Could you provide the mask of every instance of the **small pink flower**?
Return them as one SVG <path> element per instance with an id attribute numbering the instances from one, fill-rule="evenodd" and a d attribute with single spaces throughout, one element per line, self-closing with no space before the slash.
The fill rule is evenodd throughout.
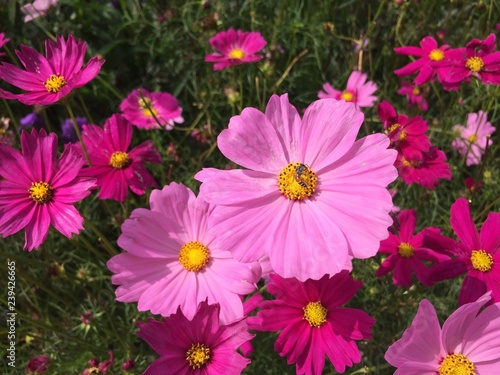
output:
<path id="1" fill-rule="evenodd" d="M 377 89 L 377 85 L 371 81 L 367 81 L 367 75 L 359 71 L 353 71 L 349 77 L 347 83 L 345 91 L 339 91 L 333 88 L 328 82 L 323 85 L 323 91 L 318 91 L 318 98 L 322 99 L 331 98 L 339 100 L 343 99 L 347 102 L 352 102 L 358 107 L 372 107 L 377 99 L 377 96 L 372 95 Z"/>
<path id="2" fill-rule="evenodd" d="M 5 38 L 5 34 L 4 33 L 0 33 L 0 48 L 2 48 L 9 40 L 10 42 L 10 38 Z M 5 54 L 6 53 L 0 52 L 0 56 L 4 56 Z"/>
<path id="3" fill-rule="evenodd" d="M 72 146 L 66 145 L 60 158 L 57 158 L 57 136 L 53 133 L 47 134 L 43 129 L 38 132 L 33 129 L 31 134 L 23 130 L 21 137 L 21 152 L 5 144 L 0 143 L 0 176 L 4 177 L 0 181 L 0 232 L 4 238 L 25 228 L 25 242 L 24 249 L 30 251 L 39 247 L 46 239 L 51 224 L 66 237 L 71 238 L 72 234 L 84 229 L 82 225 L 83 219 L 76 209 L 73 204 L 83 199 L 90 194 L 90 189 L 95 188 L 95 179 L 78 176 L 85 161 Z"/>
<path id="4" fill-rule="evenodd" d="M 161 322 L 151 318 L 146 322 L 135 323 L 139 329 L 137 335 L 144 340 L 159 354 L 160 358 L 153 362 L 142 375 L 157 375 L 166 373 L 180 375 L 216 375 L 220 374 L 231 375 L 239 375 L 251 361 L 239 354 L 237 350 L 241 345 L 253 337 L 248 331 L 244 320 L 238 320 L 222 326 L 219 321 L 219 304 L 210 305 L 205 301 L 200 303 L 193 317 L 189 320 L 184 314 L 180 307 L 168 319 L 162 318 Z"/>
<path id="5" fill-rule="evenodd" d="M 425 299 L 421 302 L 417 313 L 410 328 L 406 330 L 401 338 L 388 348 L 384 358 L 393 366 L 398 368 L 393 375 L 435 375 L 439 374 L 490 375 L 497 374 L 500 367 L 500 303 L 490 305 L 480 312 L 481 308 L 487 303 L 490 298 L 487 294 L 477 300 L 459 307 L 444 323 L 441 329 L 435 309 L 429 301 Z"/>
<path id="6" fill-rule="evenodd" d="M 43 375 L 48 369 L 50 365 L 50 359 L 47 355 L 42 355 L 34 358 L 30 358 L 25 370 L 26 370 L 26 375 L 34 375 L 39 374 Z"/>
<path id="7" fill-rule="evenodd" d="M 106 374 L 109 369 L 113 364 L 114 360 L 114 356 L 112 351 L 111 350 L 107 352 L 110 357 L 108 361 L 101 362 L 94 358 L 93 357 L 90 361 L 89 359 L 89 366 L 91 366 L 83 371 L 83 375 L 96 375 Z"/>
<path id="8" fill-rule="evenodd" d="M 172 129 L 175 123 L 182 123 L 185 121 L 181 115 L 182 110 L 176 98 L 170 94 L 165 92 L 150 92 L 142 88 L 133 91 L 128 95 L 120 105 L 120 109 L 123 113 L 123 116 L 132 124 L 143 129 L 160 129 L 158 122 L 168 130 Z"/>
<path id="9" fill-rule="evenodd" d="M 4 143 L 10 146 L 15 146 L 13 145 L 17 142 L 16 141 L 15 135 L 12 129 L 9 129 L 10 119 L 11 118 L 3 117 L 4 116 L 0 117 L 0 143 Z"/>
<path id="10" fill-rule="evenodd" d="M 161 163 L 161 156 L 154 146 L 153 141 L 149 140 L 127 152 L 132 139 L 133 129 L 129 122 L 119 114 L 115 114 L 105 122 L 103 129 L 96 125 L 88 124 L 83 126 L 82 139 L 88 151 L 92 166 L 82 170 L 81 175 L 97 178 L 97 185 L 101 188 L 98 195 L 99 199 L 110 199 L 122 202 L 128 197 L 128 186 L 135 194 L 143 195 L 148 187 L 157 187 L 156 183 L 145 167 L 144 163 L 149 162 L 157 164 Z"/>
<path id="11" fill-rule="evenodd" d="M 402 87 L 396 92 L 401 95 L 405 95 L 408 102 L 408 106 L 416 106 L 421 111 L 428 111 L 428 103 L 424 97 L 424 93 L 427 93 L 428 91 L 417 85 L 413 85 L 405 81 L 402 81 Z"/>
<path id="12" fill-rule="evenodd" d="M 73 35 L 69 35 L 67 41 L 61 36 L 57 36 L 56 44 L 48 39 L 45 44 L 47 58 L 30 47 L 21 44 L 21 51 L 15 51 L 26 70 L 5 62 L 0 63 L 0 78 L 14 86 L 28 92 L 15 95 L 0 88 L 0 98 L 17 100 L 27 105 L 51 105 L 68 95 L 73 90 L 83 86 L 96 77 L 105 61 L 94 56 L 82 70 L 82 65 L 86 50 L 86 42 L 76 41 Z"/>
<path id="13" fill-rule="evenodd" d="M 480 189 L 482 185 L 482 182 L 476 182 L 473 177 L 467 177 L 466 179 L 465 177 L 464 183 L 469 193 L 478 192 L 479 192 Z"/>
<path id="14" fill-rule="evenodd" d="M 495 132 L 496 128 L 487 121 L 487 115 L 484 111 L 480 111 L 477 113 L 469 113 L 466 127 L 459 125 L 454 125 L 453 130 L 459 137 L 455 138 L 452 143 L 452 148 L 458 151 L 462 156 L 466 156 L 466 164 L 467 166 L 480 164 L 482 156 L 486 148 L 487 143 L 491 146 L 492 142 L 489 136 Z"/>
<path id="15" fill-rule="evenodd" d="M 361 354 L 356 345 L 354 340 L 362 340 L 371 338 L 371 328 L 376 321 L 362 310 L 341 307 L 349 301 L 362 286 L 362 281 L 356 281 L 350 276 L 348 271 L 343 271 L 331 277 L 327 274 L 318 280 L 308 280 L 301 282 L 294 278 L 285 279 L 275 274 L 271 274 L 272 283 L 268 285 L 268 291 L 278 299 L 271 301 L 265 301 L 259 306 L 263 309 L 256 316 L 261 320 L 260 329 L 264 331 L 280 331 L 279 335 L 274 347 L 277 352 L 283 357 L 287 357 L 287 364 L 296 363 L 296 374 L 321 375 L 325 362 L 325 354 L 330 359 L 336 371 L 341 373 L 345 371 L 346 367 L 361 362 Z"/>
<path id="16" fill-rule="evenodd" d="M 387 258 L 381 265 L 374 276 L 380 277 L 394 270 L 393 281 L 395 285 L 406 287 L 410 286 L 412 282 L 412 271 L 422 285 L 430 285 L 428 278 L 428 268 L 424 262 L 439 262 L 450 259 L 448 256 L 435 252 L 434 249 L 423 246 L 422 242 L 424 237 L 428 231 L 434 231 L 440 234 L 440 229 L 431 227 L 426 229 L 419 233 L 414 235 L 416 227 L 417 216 L 415 210 L 402 210 L 397 217 L 400 224 L 400 228 L 397 234 L 390 233 L 388 238 L 380 243 L 379 253 L 390 254 Z"/>
<path id="17" fill-rule="evenodd" d="M 24 21 L 25 23 L 37 18 L 46 14 L 50 8 L 54 7 L 57 3 L 57 0 L 36 0 L 32 3 L 28 3 L 22 6 L 20 10 L 25 16 Z"/>
<path id="18" fill-rule="evenodd" d="M 255 54 L 265 47 L 267 43 L 259 32 L 245 32 L 240 30 L 228 29 L 230 30 L 220 32 L 209 40 L 212 47 L 218 51 L 205 57 L 205 62 L 215 62 L 213 70 L 222 70 L 231 66 L 258 61 L 262 59 L 262 56 Z"/>

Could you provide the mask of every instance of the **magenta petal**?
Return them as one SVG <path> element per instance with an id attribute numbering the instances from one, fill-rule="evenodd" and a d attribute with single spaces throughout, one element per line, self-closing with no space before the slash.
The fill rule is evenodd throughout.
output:
<path id="1" fill-rule="evenodd" d="M 458 301 L 459 306 L 469 303 L 474 302 L 481 296 L 486 292 L 486 285 L 482 276 L 482 271 L 472 270 L 467 275 L 464 280 L 460 290 Z"/>
<path id="2" fill-rule="evenodd" d="M 51 222 L 50 215 L 45 205 L 37 205 L 29 223 L 25 226 L 25 240 L 24 249 L 30 251 L 39 247 L 45 240 L 48 234 L 49 227 Z"/>
<path id="3" fill-rule="evenodd" d="M 84 220 L 74 206 L 67 204 L 63 204 L 57 201 L 51 205 L 49 212 L 52 225 L 60 232 L 66 237 L 71 238 L 73 233 L 78 234 L 80 230 L 84 229 L 82 224 Z"/>
<path id="4" fill-rule="evenodd" d="M 472 218 L 467 200 L 463 198 L 458 198 L 452 206 L 451 209 L 450 223 L 454 231 L 458 237 L 467 248 L 471 250 L 476 250 L 481 248 L 481 246 L 478 233 Z"/>
<path id="5" fill-rule="evenodd" d="M 496 252 L 500 252 L 500 213 L 490 212 L 486 220 L 483 224 L 481 229 L 480 238 L 482 246 L 482 249 L 491 254 Z"/>

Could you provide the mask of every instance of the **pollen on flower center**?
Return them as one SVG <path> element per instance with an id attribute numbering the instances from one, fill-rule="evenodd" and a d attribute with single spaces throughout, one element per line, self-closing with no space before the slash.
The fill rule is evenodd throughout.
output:
<path id="1" fill-rule="evenodd" d="M 421 162 L 422 161 L 416 160 L 409 160 L 404 157 L 402 157 L 401 161 L 402 163 L 405 167 L 414 168 L 419 166 Z"/>
<path id="2" fill-rule="evenodd" d="M 402 242 L 398 247 L 398 252 L 402 257 L 409 258 L 414 255 L 414 248 L 408 243 Z"/>
<path id="3" fill-rule="evenodd" d="M 62 87 L 64 87 L 67 83 L 67 82 L 63 76 L 59 74 L 52 74 L 44 83 L 44 85 L 47 91 L 52 93 L 56 93 L 60 91 Z"/>
<path id="4" fill-rule="evenodd" d="M 444 53 L 439 49 L 433 49 L 429 54 L 429 58 L 434 61 L 441 61 L 444 57 Z"/>
<path id="5" fill-rule="evenodd" d="M 211 353 L 210 348 L 200 343 L 195 343 L 197 344 L 192 344 L 191 348 L 186 352 L 186 359 L 190 366 L 192 370 L 198 369 L 205 365 L 209 361 L 211 357 Z"/>
<path id="6" fill-rule="evenodd" d="M 148 117 L 152 117 L 157 115 L 158 111 L 153 107 L 151 99 L 148 97 L 143 97 L 145 98 L 141 98 L 137 101 L 141 109 L 143 109 L 143 114 Z"/>
<path id="7" fill-rule="evenodd" d="M 315 191 L 317 180 L 316 174 L 309 167 L 302 163 L 289 163 L 280 173 L 278 177 L 279 189 L 289 200 L 301 200 L 310 197 Z"/>
<path id="8" fill-rule="evenodd" d="M 303 308 L 304 312 L 304 319 L 313 327 L 319 327 L 326 322 L 326 318 L 328 310 L 319 302 L 309 302 L 307 306 Z"/>
<path id="9" fill-rule="evenodd" d="M 473 268 L 480 271 L 485 272 L 489 271 L 492 267 L 493 263 L 493 257 L 489 254 L 484 251 L 484 250 L 473 250 L 472 252 L 471 259 L 470 257 L 472 264 Z"/>
<path id="10" fill-rule="evenodd" d="M 347 102 L 352 102 L 354 98 L 354 96 L 351 92 L 347 91 L 343 91 L 341 95 L 341 99 L 343 99 Z"/>
<path id="11" fill-rule="evenodd" d="M 128 166 L 131 162 L 131 160 L 128 154 L 124 152 L 120 151 L 117 151 L 112 154 L 109 164 L 114 168 L 117 169 L 122 169 Z"/>
<path id="12" fill-rule="evenodd" d="M 474 143 L 477 141 L 477 135 L 475 134 L 471 134 L 468 138 L 469 142 Z"/>
<path id="13" fill-rule="evenodd" d="M 438 370 L 440 375 L 476 375 L 475 368 L 474 364 L 463 355 L 461 354 L 450 354 L 445 357 L 440 366 Z"/>
<path id="14" fill-rule="evenodd" d="M 87 372 L 88 374 L 89 375 L 100 375 L 102 374 L 101 370 L 97 367 L 92 367 L 90 368 L 89 368 Z"/>
<path id="15" fill-rule="evenodd" d="M 53 189 L 48 183 L 41 181 L 39 182 L 33 182 L 29 190 L 30 197 L 36 202 L 39 203 L 47 203 L 52 197 L 53 193 Z"/>
<path id="16" fill-rule="evenodd" d="M 397 123 L 392 125 L 391 125 L 388 130 L 388 133 L 391 133 L 401 127 L 401 125 Z"/>
<path id="17" fill-rule="evenodd" d="M 198 271 L 204 267 L 205 267 L 209 260 L 210 254 L 206 246 L 201 243 L 197 241 L 193 241 L 185 244 L 181 247 L 179 254 L 179 261 L 184 268 L 189 271 Z"/>
<path id="18" fill-rule="evenodd" d="M 406 139 L 407 135 L 407 133 L 404 129 L 400 134 L 399 138 L 401 141 Z"/>
<path id="19" fill-rule="evenodd" d="M 238 48 L 235 48 L 231 50 L 229 54 L 229 57 L 233 59 L 240 59 L 240 60 L 244 58 L 245 56 L 245 55 L 244 51 Z"/>
<path id="20" fill-rule="evenodd" d="M 480 57 L 476 56 L 469 58 L 466 63 L 466 67 L 475 73 L 480 72 L 484 66 L 484 62 L 483 61 Z"/>
<path id="21" fill-rule="evenodd" d="M 421 94 L 421 90 L 417 87 L 416 86 L 414 87 L 412 92 L 414 96 L 417 96 Z"/>

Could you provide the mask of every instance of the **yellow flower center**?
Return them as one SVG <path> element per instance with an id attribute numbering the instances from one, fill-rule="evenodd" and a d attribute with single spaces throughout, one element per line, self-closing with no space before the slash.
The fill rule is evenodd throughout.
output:
<path id="1" fill-rule="evenodd" d="M 326 308 L 322 306 L 320 302 L 309 302 L 307 306 L 303 308 L 304 312 L 304 319 L 309 323 L 311 327 L 319 327 L 326 322 L 327 310 Z"/>
<path id="2" fill-rule="evenodd" d="M 128 154 L 124 152 L 120 151 L 117 151 L 112 154 L 109 164 L 114 168 L 117 169 L 122 169 L 128 166 L 131 162 L 131 160 Z"/>
<path id="3" fill-rule="evenodd" d="M 402 257 L 409 258 L 413 256 L 414 252 L 414 248 L 408 243 L 402 242 L 398 247 L 398 252 Z"/>
<path id="4" fill-rule="evenodd" d="M 399 138 L 401 141 L 406 139 L 407 135 L 407 133 L 404 129 L 400 134 Z"/>
<path id="5" fill-rule="evenodd" d="M 429 58 L 434 61 L 441 61 L 444 57 L 444 53 L 439 49 L 433 49 L 429 54 Z"/>
<path id="6" fill-rule="evenodd" d="M 476 56 L 469 58 L 466 63 L 466 67 L 472 71 L 472 72 L 476 73 L 480 71 L 481 71 L 484 66 L 484 62 L 483 61 L 480 57 Z"/>
<path id="7" fill-rule="evenodd" d="M 414 96 L 417 96 L 421 94 L 421 90 L 416 86 L 414 87 L 412 92 Z"/>
<path id="8" fill-rule="evenodd" d="M 417 160 L 409 160 L 404 157 L 402 157 L 401 161 L 404 166 L 407 167 L 415 168 L 415 167 L 419 166 L 421 162 Z"/>
<path id="9" fill-rule="evenodd" d="M 445 357 L 441 364 L 438 370 L 440 375 L 476 375 L 474 364 L 463 355 L 461 354 L 450 354 Z"/>
<path id="10" fill-rule="evenodd" d="M 190 366 L 192 370 L 198 369 L 205 365 L 209 361 L 211 357 L 211 352 L 209 348 L 203 344 L 198 343 L 196 344 L 192 344 L 191 348 L 187 351 L 186 355 L 186 359 Z"/>
<path id="11" fill-rule="evenodd" d="M 181 247 L 179 254 L 179 261 L 184 268 L 189 271 L 198 271 L 207 265 L 210 255 L 210 254 L 206 246 L 201 243 L 196 241 L 192 241 L 185 244 Z"/>
<path id="12" fill-rule="evenodd" d="M 242 59 L 246 56 L 245 55 L 244 51 L 238 48 L 235 48 L 231 50 L 229 54 L 229 58 L 236 59 Z"/>
<path id="13" fill-rule="evenodd" d="M 47 203 L 52 197 L 53 193 L 53 189 L 48 183 L 41 181 L 39 182 L 33 182 L 29 190 L 30 197 L 36 202 L 39 203 Z"/>
<path id="14" fill-rule="evenodd" d="M 44 83 L 45 87 L 48 92 L 55 93 L 59 92 L 63 86 L 64 86 L 68 83 L 67 82 L 63 76 L 59 74 L 52 74 Z"/>
<path id="15" fill-rule="evenodd" d="M 392 125 L 391 125 L 388 130 L 388 133 L 391 133 L 401 127 L 401 125 L 397 123 Z"/>
<path id="16" fill-rule="evenodd" d="M 353 101 L 354 97 L 354 96 L 351 92 L 347 91 L 343 91 L 341 95 L 341 99 L 343 99 L 347 102 L 349 102 Z"/>
<path id="17" fill-rule="evenodd" d="M 148 117 L 152 117 L 157 115 L 158 111 L 153 107 L 151 99 L 148 97 L 143 97 L 145 98 L 140 98 L 138 101 L 140 108 L 143 109 L 143 114 Z"/>
<path id="18" fill-rule="evenodd" d="M 278 177 L 279 187 L 280 191 L 290 200 L 301 200 L 311 196 L 315 191 L 317 180 L 316 174 L 309 167 L 302 163 L 289 163 L 280 173 Z"/>
<path id="19" fill-rule="evenodd" d="M 100 375 L 102 374 L 101 370 L 97 367 L 93 367 L 88 369 L 88 375 Z"/>
<path id="20" fill-rule="evenodd" d="M 470 257 L 472 264 L 473 268 L 480 271 L 485 272 L 489 271 L 492 267 L 493 263 L 493 259 L 491 255 L 487 253 L 483 250 L 473 250 L 472 252 L 471 259 Z"/>
<path id="21" fill-rule="evenodd" d="M 473 134 L 469 136 L 468 139 L 471 143 L 475 143 L 477 140 L 477 135 L 475 134 Z"/>

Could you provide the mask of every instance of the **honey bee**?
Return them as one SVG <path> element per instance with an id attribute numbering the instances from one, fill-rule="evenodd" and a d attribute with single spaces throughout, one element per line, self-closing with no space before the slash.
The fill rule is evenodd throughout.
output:
<path id="1" fill-rule="evenodd" d="M 301 163 L 295 167 L 294 176 L 295 181 L 301 186 L 305 188 L 307 188 L 308 187 L 305 181 L 303 180 L 302 175 L 306 172 L 308 168 L 305 164 Z"/>

